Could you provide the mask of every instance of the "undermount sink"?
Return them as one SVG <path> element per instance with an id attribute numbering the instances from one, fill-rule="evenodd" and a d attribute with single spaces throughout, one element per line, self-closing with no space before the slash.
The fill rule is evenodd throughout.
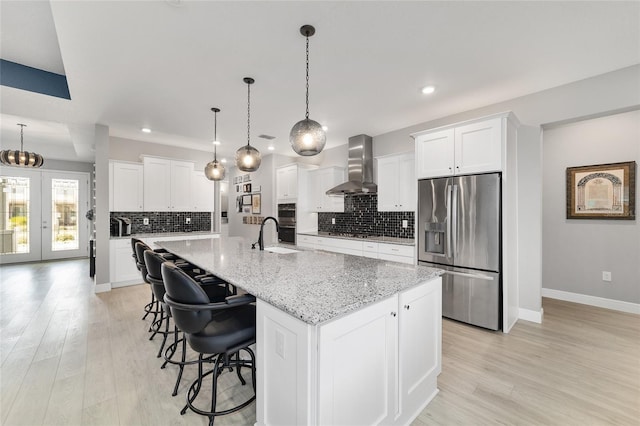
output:
<path id="1" fill-rule="evenodd" d="M 281 254 L 288 254 L 300 252 L 297 250 L 281 247 L 267 247 L 263 250 L 269 252 Z"/>

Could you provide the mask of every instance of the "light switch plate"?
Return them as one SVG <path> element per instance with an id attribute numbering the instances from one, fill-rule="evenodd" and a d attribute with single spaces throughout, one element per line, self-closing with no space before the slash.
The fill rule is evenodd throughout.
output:
<path id="1" fill-rule="evenodd" d="M 185 220 L 185 224 L 191 224 L 191 218 L 187 217 Z"/>
<path id="2" fill-rule="evenodd" d="M 408 228 L 408 220 L 402 220 L 402 228 Z"/>
<path id="3" fill-rule="evenodd" d="M 143 218 L 143 225 L 149 225 L 149 218 L 145 218 L 147 217 Z"/>
<path id="4" fill-rule="evenodd" d="M 332 224 L 335 225 L 335 218 L 332 218 L 331 221 Z"/>
<path id="5" fill-rule="evenodd" d="M 606 282 L 611 282 L 612 278 L 612 276 L 611 272 L 607 271 L 602 271 L 602 280 Z"/>

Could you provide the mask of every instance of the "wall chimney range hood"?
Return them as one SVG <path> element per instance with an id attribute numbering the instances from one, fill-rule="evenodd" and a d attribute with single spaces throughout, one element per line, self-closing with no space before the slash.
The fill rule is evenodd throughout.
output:
<path id="1" fill-rule="evenodd" d="M 370 136 L 362 134 L 357 136 L 350 137 L 348 144 L 348 181 L 326 191 L 326 195 L 363 194 L 373 194 L 377 193 L 377 186 L 373 181 L 373 168 L 372 139 Z"/>

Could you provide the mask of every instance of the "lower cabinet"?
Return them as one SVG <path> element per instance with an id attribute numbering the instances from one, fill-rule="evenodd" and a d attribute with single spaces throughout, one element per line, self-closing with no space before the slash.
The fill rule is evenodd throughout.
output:
<path id="1" fill-rule="evenodd" d="M 297 234 L 297 245 L 301 247 L 341 253 L 367 257 L 410 264 L 415 264 L 416 260 L 415 250 L 414 246 L 378 242 L 372 241 L 352 240 L 311 235 Z"/>
<path id="2" fill-rule="evenodd" d="M 263 302 L 258 301 L 258 351 L 261 355 L 258 366 L 258 393 L 275 396 L 262 398 L 257 407 L 257 424 L 363 425 L 367 424 L 404 425 L 415 419 L 437 393 L 437 377 L 441 370 L 441 291 L 442 279 L 438 277 L 332 321 L 316 326 L 306 324 Z"/>
<path id="3" fill-rule="evenodd" d="M 137 269 L 135 261 L 132 255 L 133 253 L 131 245 L 131 239 L 125 239 L 110 240 L 110 280 L 112 288 L 130 284 L 133 282 L 143 282 L 141 272 Z"/>

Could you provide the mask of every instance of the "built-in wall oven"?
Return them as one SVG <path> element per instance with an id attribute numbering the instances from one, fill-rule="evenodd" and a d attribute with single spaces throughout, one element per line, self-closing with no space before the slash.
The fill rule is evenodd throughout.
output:
<path id="1" fill-rule="evenodd" d="M 280 242 L 294 244 L 296 243 L 296 207 L 295 203 L 290 203 L 286 204 L 278 204 L 278 217 L 279 227 L 278 238 Z"/>

